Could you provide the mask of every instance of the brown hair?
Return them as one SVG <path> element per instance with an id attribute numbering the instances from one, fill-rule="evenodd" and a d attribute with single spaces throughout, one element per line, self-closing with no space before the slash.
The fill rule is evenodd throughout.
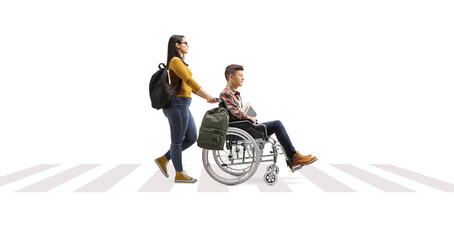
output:
<path id="1" fill-rule="evenodd" d="M 229 76 L 230 75 L 235 75 L 236 73 L 236 71 L 242 71 L 244 70 L 243 66 L 234 64 L 230 64 L 232 65 L 227 66 L 225 72 L 225 77 L 228 82 Z"/>

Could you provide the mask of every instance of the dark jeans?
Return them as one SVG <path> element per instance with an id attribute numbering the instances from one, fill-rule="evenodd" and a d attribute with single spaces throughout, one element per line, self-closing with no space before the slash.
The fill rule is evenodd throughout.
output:
<path id="1" fill-rule="evenodd" d="M 290 159 L 295 155 L 296 151 L 286 131 L 284 126 L 281 121 L 277 120 L 276 121 L 264 122 L 258 124 L 264 124 L 267 128 L 267 132 L 269 137 L 273 134 L 275 134 L 280 144 L 283 148 L 288 158 Z M 263 130 L 263 127 L 259 126 L 257 126 L 258 129 L 262 128 Z"/>
<path id="2" fill-rule="evenodd" d="M 182 151 L 188 148 L 196 142 L 197 138 L 197 132 L 195 123 L 191 113 L 189 109 L 192 99 L 185 97 L 175 97 L 172 102 L 170 108 L 162 109 L 169 122 L 171 133 L 171 143 L 170 150 L 164 155 L 168 160 L 172 160 L 176 172 L 177 171 L 183 171 L 182 160 Z"/>

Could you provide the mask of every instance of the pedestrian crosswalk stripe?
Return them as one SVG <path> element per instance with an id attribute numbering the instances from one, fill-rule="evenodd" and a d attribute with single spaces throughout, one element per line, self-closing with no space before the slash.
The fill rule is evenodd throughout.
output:
<path id="1" fill-rule="evenodd" d="M 229 187 L 226 185 L 220 183 L 211 178 L 204 168 L 203 168 L 201 172 L 200 180 L 199 180 L 197 192 L 229 192 Z"/>
<path id="2" fill-rule="evenodd" d="M 156 171 L 153 175 L 138 191 L 139 192 L 167 192 L 171 191 L 174 182 L 172 181 L 170 176 L 174 176 L 175 173 L 171 164 L 168 164 L 167 168 L 168 168 L 169 179 L 165 177 L 160 170 Z"/>
<path id="3" fill-rule="evenodd" d="M 297 171 L 301 174 L 307 178 L 313 183 L 326 192 L 355 192 L 355 190 L 354 190 L 348 186 L 337 180 L 333 177 L 325 173 L 314 166 L 312 165 L 308 165 L 310 166 L 306 166 L 305 165 L 304 170 Z"/>
<path id="4" fill-rule="evenodd" d="M 104 192 L 108 190 L 117 183 L 141 165 L 135 164 L 122 164 L 109 171 L 103 175 L 82 187 L 75 191 L 78 192 Z"/>
<path id="5" fill-rule="evenodd" d="M 0 177 L 0 187 L 8 184 L 22 179 L 47 170 L 54 167 L 59 166 L 59 164 L 39 164 L 41 165 L 36 165 L 36 166 L 21 170 L 14 173 L 9 174 L 2 177 Z"/>
<path id="6" fill-rule="evenodd" d="M 154 164 L 143 167 L 136 171 L 143 164 L 121 164 L 111 168 L 108 163 L 104 165 L 98 164 L 82 164 L 74 166 L 55 164 L 41 164 L 15 172 L 0 177 L 0 192 L 46 192 L 53 189 L 62 191 L 89 192 L 105 192 L 118 185 L 113 191 L 117 191 L 146 192 L 162 192 L 181 191 L 212 192 L 239 192 L 243 189 L 247 191 L 254 191 L 267 192 L 303 192 L 320 190 L 324 192 L 361 192 L 369 189 L 387 192 L 410 192 L 436 190 L 447 192 L 454 192 L 454 184 L 450 183 L 390 164 L 371 164 L 360 168 L 351 164 L 322 164 L 305 166 L 294 175 L 281 169 L 277 181 L 274 185 L 268 185 L 263 180 L 263 176 L 266 170 L 266 164 L 261 164 L 252 178 L 245 183 L 233 186 L 228 186 L 215 181 L 202 167 L 198 182 L 194 184 L 175 186 L 174 179 L 175 171 L 170 163 L 168 167 L 169 178 L 164 177 Z M 297 178 L 301 174 L 305 178 Z"/>
<path id="7" fill-rule="evenodd" d="M 396 183 L 364 170 L 349 164 L 333 164 L 333 166 L 344 172 L 353 176 L 373 186 L 386 192 L 415 192 L 412 190 Z"/>
<path id="8" fill-rule="evenodd" d="M 81 164 L 70 169 L 50 177 L 19 190 L 16 192 L 44 192 L 49 190 L 74 178 L 85 173 L 90 170 L 100 165 L 98 164 Z"/>
<path id="9" fill-rule="evenodd" d="M 417 173 L 408 170 L 395 166 L 388 164 L 372 164 L 372 166 L 391 172 L 395 174 L 412 180 L 425 185 L 438 189 L 445 192 L 454 192 L 454 184 L 448 183 L 434 178 Z"/>

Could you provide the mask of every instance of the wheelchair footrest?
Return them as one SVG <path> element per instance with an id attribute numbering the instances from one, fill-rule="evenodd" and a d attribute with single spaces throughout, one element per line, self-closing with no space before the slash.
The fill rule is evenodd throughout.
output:
<path id="1" fill-rule="evenodd" d="M 296 171 L 301 169 L 304 165 L 300 165 L 292 167 L 289 160 L 286 160 L 287 165 L 290 169 L 292 172 L 293 173 Z"/>
<path id="2" fill-rule="evenodd" d="M 296 171 L 301 169 L 304 165 L 298 165 L 300 166 L 296 166 L 292 168 L 291 167 L 292 172 Z"/>

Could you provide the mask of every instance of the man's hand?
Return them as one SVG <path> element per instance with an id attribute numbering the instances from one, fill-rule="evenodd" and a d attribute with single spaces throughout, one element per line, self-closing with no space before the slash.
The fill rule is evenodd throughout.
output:
<path id="1" fill-rule="evenodd" d="M 257 122 L 256 118 L 254 117 L 252 117 L 248 116 L 248 119 L 252 120 L 255 125 Z"/>

